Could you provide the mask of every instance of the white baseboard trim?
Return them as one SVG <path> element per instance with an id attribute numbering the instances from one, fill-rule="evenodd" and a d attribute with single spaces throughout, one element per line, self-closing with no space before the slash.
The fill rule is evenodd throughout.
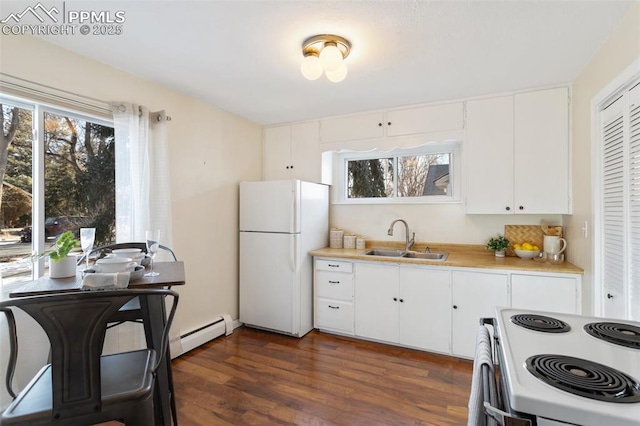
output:
<path id="1" fill-rule="evenodd" d="M 220 336 L 232 334 L 233 330 L 242 325 L 238 320 L 232 321 L 228 314 L 224 314 L 211 323 L 186 333 L 180 335 L 180 340 L 174 346 L 172 343 L 172 359 L 190 351 Z"/>

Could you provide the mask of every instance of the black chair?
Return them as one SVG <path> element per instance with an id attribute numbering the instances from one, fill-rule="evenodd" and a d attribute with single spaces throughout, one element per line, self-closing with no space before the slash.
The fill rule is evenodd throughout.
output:
<path id="1" fill-rule="evenodd" d="M 127 322 L 133 322 L 142 323 L 143 314 L 139 298 L 133 298 L 114 314 L 109 321 L 107 328 L 112 328 Z M 99 258 L 103 257 L 117 249 L 138 248 L 147 253 L 146 243 L 142 242 L 126 242 L 124 243 L 116 243 L 106 245 L 92 249 L 87 255 L 90 256 L 97 253 Z M 172 418 L 174 426 L 178 426 L 177 413 L 177 409 L 174 392 L 172 373 L 169 378 L 169 387 Z M 177 257 L 171 248 L 163 245 L 159 245 L 159 249 L 169 253 L 173 261 L 177 261 Z M 151 345 L 151 337 L 148 329 L 144 328 L 148 347 Z M 81 265 L 85 259 L 84 254 L 78 261 L 78 265 Z M 167 349 L 166 354 L 168 359 L 167 362 L 170 362 L 170 353 Z"/>
<path id="2" fill-rule="evenodd" d="M 169 338 L 168 333 L 175 314 L 179 296 L 176 292 L 164 289 L 79 292 L 9 299 L 0 303 L 0 310 L 5 314 L 9 328 L 10 356 L 6 379 L 7 390 L 14 400 L 0 416 L 0 425 L 83 425 L 115 420 L 123 421 L 128 425 L 155 425 L 153 403 L 155 373 L 167 351 Z M 147 349 L 101 356 L 107 325 L 113 315 L 127 302 L 134 297 L 163 298 L 169 294 L 174 299 L 163 331 L 161 347 L 158 351 Z M 17 395 L 11 386 L 18 354 L 17 333 L 13 311 L 17 307 L 34 318 L 45 331 L 50 341 L 52 354 L 51 363 L 42 368 L 25 388 Z"/>

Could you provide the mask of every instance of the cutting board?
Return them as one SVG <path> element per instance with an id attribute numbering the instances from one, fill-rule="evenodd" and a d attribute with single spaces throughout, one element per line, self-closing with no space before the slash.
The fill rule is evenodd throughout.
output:
<path id="1" fill-rule="evenodd" d="M 516 256 L 512 245 L 528 242 L 539 247 L 542 252 L 544 233 L 540 225 L 505 225 L 504 230 L 504 236 L 510 241 L 510 246 L 506 251 L 506 256 Z M 562 227 L 550 226 L 550 230 L 549 235 L 554 234 L 562 237 Z"/>

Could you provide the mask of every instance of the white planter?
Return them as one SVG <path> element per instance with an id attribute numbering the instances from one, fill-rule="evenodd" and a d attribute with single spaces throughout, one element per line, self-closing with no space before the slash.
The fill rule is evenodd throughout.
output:
<path id="1" fill-rule="evenodd" d="M 56 262 L 52 259 L 49 259 L 49 274 L 50 278 L 61 278 L 74 277 L 76 274 L 77 266 L 76 268 L 77 260 L 77 255 L 68 255 L 68 256 Z"/>
<path id="2" fill-rule="evenodd" d="M 495 257 L 505 257 L 505 251 L 503 250 L 499 251 L 495 251 Z"/>

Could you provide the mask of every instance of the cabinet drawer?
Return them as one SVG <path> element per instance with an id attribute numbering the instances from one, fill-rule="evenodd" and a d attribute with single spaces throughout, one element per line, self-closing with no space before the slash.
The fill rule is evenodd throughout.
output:
<path id="1" fill-rule="evenodd" d="M 316 298 L 316 328 L 323 329 L 329 329 L 343 332 L 353 334 L 353 304 L 350 302 L 337 301 L 319 298 Z"/>
<path id="2" fill-rule="evenodd" d="M 337 273 L 325 271 L 318 271 L 316 274 L 316 284 L 315 288 L 317 297 L 321 297 L 346 300 L 352 300 L 353 294 L 353 275 L 348 273 Z"/>
<path id="3" fill-rule="evenodd" d="M 337 272 L 341 272 L 352 273 L 352 263 L 350 262 L 327 260 L 320 259 L 315 261 L 315 269 L 320 270 Z"/>

